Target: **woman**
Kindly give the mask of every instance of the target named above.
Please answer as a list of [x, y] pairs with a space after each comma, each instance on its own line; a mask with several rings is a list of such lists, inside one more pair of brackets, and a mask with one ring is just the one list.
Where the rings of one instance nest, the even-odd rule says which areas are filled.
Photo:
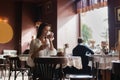
[[52, 31], [51, 33], [51, 25], [47, 23], [41, 23], [38, 29], [37, 36], [37, 38], [31, 41], [30, 48], [30, 50], [29, 55], [30, 53], [27, 63], [30, 67], [34, 67], [34, 64], [33, 59], [36, 57], [43, 56], [56, 55], [57, 51], [56, 53], [56, 50], [53, 45], [54, 35]]

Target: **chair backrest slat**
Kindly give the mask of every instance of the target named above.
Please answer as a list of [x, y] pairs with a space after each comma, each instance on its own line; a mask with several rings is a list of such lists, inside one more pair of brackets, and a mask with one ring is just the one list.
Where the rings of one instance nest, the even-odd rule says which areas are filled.
[[45, 80], [49, 79], [53, 79], [55, 74], [57, 64], [61, 64], [66, 62], [66, 59], [62, 58], [56, 58], [58, 59], [54, 58], [35, 58], [34, 61], [35, 65], [35, 69], [38, 70], [36, 71], [40, 73], [37, 73], [39, 78], [41, 78]]

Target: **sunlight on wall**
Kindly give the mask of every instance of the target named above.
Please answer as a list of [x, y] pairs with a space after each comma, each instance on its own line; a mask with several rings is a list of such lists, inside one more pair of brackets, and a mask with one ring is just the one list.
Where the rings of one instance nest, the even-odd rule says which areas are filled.
[[73, 17], [69, 17], [71, 18], [65, 22], [67, 23], [61, 24], [63, 25], [59, 28], [58, 33], [58, 40], [57, 38], [58, 42], [57, 45], [58, 43], [58, 48], [63, 48], [64, 46], [64, 44], [68, 43], [69, 44], [69, 48], [67, 49], [67, 53], [72, 53], [72, 49], [76, 46], [77, 42], [76, 36], [77, 37], [79, 36], [77, 35], [78, 29], [76, 29], [78, 23], [77, 22], [77, 17], [79, 16], [71, 16]]
[[37, 36], [35, 34], [36, 29], [33, 27], [26, 29], [22, 31], [22, 45], [21, 43], [22, 48], [22, 52], [25, 52], [23, 51], [30, 48], [30, 43], [31, 41], [33, 36]]

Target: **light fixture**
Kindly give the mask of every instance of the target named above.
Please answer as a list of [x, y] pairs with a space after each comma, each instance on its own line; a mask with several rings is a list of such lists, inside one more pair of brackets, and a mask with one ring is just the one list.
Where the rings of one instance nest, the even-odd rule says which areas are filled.
[[7, 23], [8, 22], [8, 18], [2, 17], [0, 17], [0, 22], [4, 22]]

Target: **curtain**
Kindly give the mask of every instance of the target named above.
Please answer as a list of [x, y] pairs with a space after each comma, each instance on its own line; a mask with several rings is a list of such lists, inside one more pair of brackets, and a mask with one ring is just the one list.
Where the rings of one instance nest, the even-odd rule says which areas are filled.
[[86, 12], [92, 10], [96, 8], [98, 8], [102, 7], [107, 6], [107, 0], [79, 0], [76, 2], [77, 8], [77, 13], [81, 13]]

